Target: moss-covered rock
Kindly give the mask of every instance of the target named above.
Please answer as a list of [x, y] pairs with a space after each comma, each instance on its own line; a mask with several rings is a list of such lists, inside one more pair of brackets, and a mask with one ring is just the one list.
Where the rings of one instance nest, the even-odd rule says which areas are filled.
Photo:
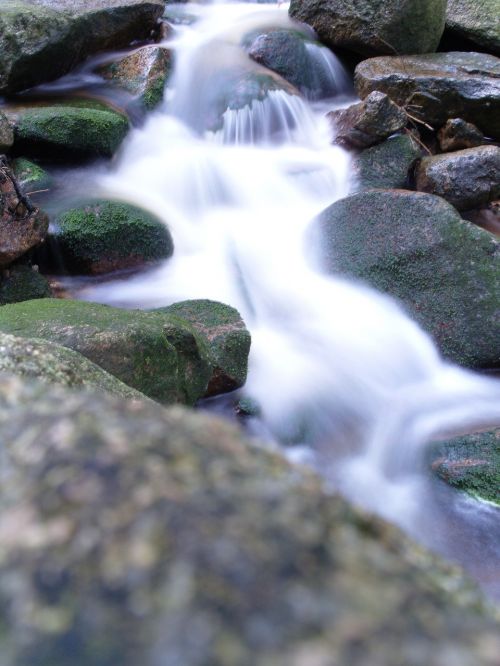
[[148, 39], [164, 9], [163, 0], [88, 0], [84, 2], [72, 0], [2, 0], [0, 11], [0, 95], [17, 91], [54, 79], [68, 72], [90, 55], [103, 50], [124, 48], [133, 41]]
[[46, 298], [52, 296], [52, 292], [49, 284], [46, 278], [41, 275], [38, 271], [28, 264], [15, 264], [4, 270], [0, 276], [0, 305], [20, 302], [33, 299]]
[[475, 124], [486, 135], [500, 140], [500, 58], [479, 53], [451, 52], [432, 54], [371, 58], [360, 63], [355, 69], [355, 84], [359, 94], [362, 99], [375, 90], [385, 92], [398, 104], [406, 108], [409, 113], [438, 128], [450, 118], [459, 117]]
[[78, 387], [101, 391], [123, 398], [147, 400], [144, 395], [127, 386], [80, 354], [67, 348], [49, 341], [35, 338], [31, 339], [22, 338], [0, 333], [0, 372], [25, 378], [35, 378], [46, 383], [69, 387]]
[[173, 242], [167, 226], [160, 220], [151, 214], [133, 205], [121, 201], [90, 200], [59, 214], [54, 223], [56, 230], [51, 238], [66, 272], [81, 274], [99, 274], [121, 269], [137, 267], [168, 258], [173, 253]]
[[146, 111], [152, 110], [162, 102], [166, 83], [172, 69], [172, 55], [170, 50], [163, 47], [153, 46], [146, 46], [119, 60], [108, 64], [99, 68], [99, 74], [117, 86], [127, 91], [133, 95], [136, 103]]
[[364, 280], [374, 287], [399, 299], [413, 318], [432, 335], [445, 356], [462, 365], [473, 367], [500, 367], [500, 341], [498, 335], [498, 313], [500, 309], [500, 245], [491, 234], [461, 219], [455, 209], [440, 197], [424, 193], [399, 190], [379, 190], [359, 193], [334, 203], [319, 216], [313, 227], [323, 252], [325, 268], [331, 272]]
[[188, 322], [172, 315], [161, 315], [135, 310], [125, 310], [87, 302], [53, 299], [43, 299], [0, 307], [0, 330], [22, 337], [48, 339], [80, 353], [128, 385], [163, 403], [179, 402], [192, 404], [205, 393], [213, 369], [205, 342]]
[[399, 531], [324, 492], [318, 479], [244, 440], [236, 429], [214, 418], [178, 408], [170, 409], [24, 383], [5, 376], [0, 383], [0, 433], [4, 474], [0, 488], [1, 513], [0, 520], [0, 630], [3, 666], [67, 666], [106, 666], [163, 663], [167, 654], [181, 664], [201, 666], [306, 666], [314, 658], [318, 664], [409, 666], [446, 663], [451, 653], [454, 666], [495, 666], [500, 648], [498, 625], [488, 614], [479, 596], [456, 569], [451, 569], [404, 537]]
[[40, 166], [25, 158], [15, 158], [12, 163], [12, 169], [17, 180], [20, 186], [25, 193], [48, 189], [52, 186], [53, 182], [52, 176], [44, 169]]
[[8, 152], [11, 148], [14, 142], [14, 134], [13, 129], [9, 120], [7, 116], [0, 110], [0, 154]]
[[18, 183], [10, 167], [5, 158], [0, 157], [0, 269], [8, 266], [14, 261], [39, 244], [45, 239], [48, 229], [48, 217], [32, 204], [28, 197], [24, 196]]
[[353, 158], [353, 184], [351, 188], [353, 192], [378, 188], [393, 189], [405, 189], [409, 187], [410, 175], [413, 166], [422, 155], [421, 147], [411, 136], [406, 134], [392, 137], [380, 144], [364, 150]]
[[209, 300], [192, 300], [178, 303], [163, 309], [155, 310], [155, 312], [177, 315], [192, 324], [196, 331], [206, 339], [213, 365], [213, 372], [207, 387], [205, 397], [211, 396], [230, 391], [243, 386], [246, 380], [248, 361], [251, 339], [250, 334], [237, 310], [230, 306]]
[[500, 55], [500, 9], [497, 0], [455, 0], [448, 0], [446, 16], [446, 28], [452, 35], [464, 38], [479, 46], [479, 50], [485, 50]]
[[386, 0], [382, 2], [377, 0], [302, 0], [291, 0], [289, 14], [294, 18], [309, 24], [315, 29], [320, 39], [331, 48], [340, 47], [350, 49], [363, 55], [417, 53], [428, 53], [436, 50], [445, 26], [446, 0]]
[[49, 156], [53, 159], [63, 158], [111, 156], [115, 153], [129, 130], [129, 124], [126, 117], [110, 109], [92, 108], [77, 106], [54, 105], [35, 107], [22, 110], [17, 118], [15, 128], [15, 149], [17, 153], [30, 156]]
[[421, 161], [416, 172], [416, 185], [418, 190], [432, 193], [444, 198], [459, 210], [465, 210], [480, 207], [500, 197], [500, 147], [494, 146], [481, 146], [451, 153], [426, 157]]
[[500, 429], [487, 432], [480, 432], [460, 437], [434, 445], [431, 450], [431, 461], [432, 469], [444, 480], [451, 485], [467, 492], [477, 498], [493, 502], [500, 506]]

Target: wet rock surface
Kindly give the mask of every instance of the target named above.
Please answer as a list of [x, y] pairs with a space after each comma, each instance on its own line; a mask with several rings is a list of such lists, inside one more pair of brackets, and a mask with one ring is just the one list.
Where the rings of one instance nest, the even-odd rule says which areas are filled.
[[438, 135], [439, 144], [442, 152], [447, 152], [476, 147], [485, 143], [486, 141], [483, 135], [475, 125], [458, 118], [448, 120], [444, 126], [439, 130]]
[[324, 266], [329, 272], [360, 279], [400, 300], [408, 312], [435, 340], [442, 353], [454, 362], [471, 367], [500, 367], [500, 346], [497, 333], [500, 291], [500, 246], [492, 235], [461, 219], [455, 209], [443, 199], [429, 194], [399, 190], [380, 190], [359, 193], [336, 202], [322, 213], [313, 226], [324, 255]]
[[465, 38], [478, 45], [479, 50], [485, 50], [500, 55], [500, 11], [497, 0], [448, 0], [446, 16], [446, 23], [447, 31], [454, 35]]
[[410, 0], [386, 0], [383, 4], [376, 0], [361, 0], [355, 3], [350, 0], [292, 0], [290, 4], [290, 16], [311, 25], [316, 31], [320, 39], [331, 48], [340, 47], [352, 50], [363, 55], [415, 53], [435, 52], [444, 29], [446, 0], [421, 0], [417, 3]]
[[465, 491], [474, 497], [495, 503], [500, 506], [500, 428], [491, 431], [474, 433], [435, 444], [430, 453], [431, 467], [437, 475], [452, 486]]
[[363, 101], [350, 106], [345, 109], [338, 110], [328, 113], [327, 116], [333, 125], [335, 133], [335, 143], [343, 146], [362, 149], [379, 143], [391, 135], [404, 129], [408, 121], [406, 112], [391, 101], [389, 97], [383, 93], [374, 90]]
[[0, 305], [2, 305], [40, 298], [52, 297], [52, 292], [47, 279], [43, 276], [29, 264], [14, 264], [0, 274]]
[[48, 217], [34, 206], [28, 198], [24, 196], [6, 160], [0, 156], [0, 268], [4, 268], [33, 248], [38, 245], [45, 239], [48, 229]]
[[8, 152], [11, 149], [14, 142], [14, 134], [13, 129], [7, 116], [0, 110], [0, 154]]
[[418, 190], [435, 194], [444, 198], [459, 210], [466, 210], [481, 206], [500, 197], [500, 147], [494, 146], [482, 146], [447, 154], [426, 157], [420, 162], [416, 174], [416, 185]]
[[124, 48], [133, 41], [149, 38], [164, 10], [164, 3], [160, 0], [87, 0], [83, 2], [72, 0], [3, 0], [0, 10], [0, 50], [2, 57], [0, 64], [0, 95], [22, 90], [43, 82], [52, 80], [68, 72], [90, 55], [103, 50]]
[[126, 385], [83, 356], [72, 350], [52, 342], [36, 338], [28, 339], [0, 333], [0, 373], [6, 373], [27, 379], [36, 379], [45, 383], [69, 387], [85, 388], [89, 390], [108, 393], [122, 398], [148, 400], [145, 396]]
[[447, 662], [450, 653], [456, 666], [495, 666], [499, 649], [498, 626], [486, 613], [480, 598], [457, 571], [445, 566], [383, 522], [356, 510], [337, 497], [325, 494], [316, 478], [243, 440], [238, 431], [217, 419], [181, 410], [53, 389], [3, 376], [0, 385], [0, 433], [3, 443], [3, 466], [8, 472], [0, 488], [3, 510], [0, 520], [0, 617], [2, 652], [5, 666], [66, 666], [69, 655], [74, 666], [105, 666], [163, 662], [166, 654], [189, 666], [270, 666], [324, 664], [407, 666]]
[[382, 91], [389, 95], [393, 101], [402, 106], [410, 113], [430, 124], [436, 129], [445, 123], [448, 119], [458, 117], [475, 124], [485, 135], [500, 140], [500, 59], [493, 56], [477, 53], [452, 52], [412, 56], [371, 58], [362, 62], [355, 69], [355, 84], [360, 97], [364, 98], [374, 90]]
[[173, 243], [171, 235], [167, 227], [160, 219], [144, 210], [125, 202], [100, 200], [89, 200], [61, 213], [54, 222], [56, 231], [50, 238], [65, 270], [71, 273], [97, 275], [123, 269], [141, 267], [170, 257], [173, 252]]

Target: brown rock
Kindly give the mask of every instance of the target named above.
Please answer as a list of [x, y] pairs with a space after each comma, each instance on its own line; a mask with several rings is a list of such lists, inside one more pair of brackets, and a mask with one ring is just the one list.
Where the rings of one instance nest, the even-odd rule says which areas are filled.
[[448, 152], [471, 148], [479, 146], [485, 143], [485, 139], [482, 133], [475, 125], [460, 118], [454, 118], [448, 120], [444, 126], [438, 131], [438, 136], [440, 147], [443, 152]]

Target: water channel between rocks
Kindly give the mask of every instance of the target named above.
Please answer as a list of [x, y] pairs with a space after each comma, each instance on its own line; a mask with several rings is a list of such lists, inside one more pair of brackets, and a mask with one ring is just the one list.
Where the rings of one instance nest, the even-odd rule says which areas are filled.
[[[493, 597], [500, 599], [500, 510], [461, 495], [428, 476], [424, 445], [450, 433], [497, 425], [500, 420], [500, 383], [454, 367], [442, 361], [430, 338], [416, 326], [393, 301], [359, 284], [319, 273], [307, 234], [312, 219], [329, 204], [349, 193], [349, 155], [332, 145], [323, 105], [277, 90], [241, 110], [228, 110], [216, 131], [204, 131], [203, 119], [210, 115], [222, 86], [230, 86], [233, 67], [250, 68], [250, 62], [240, 45], [244, 36], [261, 27], [290, 27], [285, 5], [219, 4], [186, 6], [198, 19], [191, 25], [177, 26], [167, 42], [175, 54], [175, 70], [163, 105], [130, 135], [112, 166], [90, 168], [62, 174], [66, 190], [123, 198], [151, 210], [168, 224], [176, 244], [173, 258], [155, 270], [121, 280], [79, 288], [78, 297], [126, 307], [159, 307], [184, 299], [210, 298], [238, 308], [252, 334], [249, 377], [244, 392], [261, 406], [262, 416], [248, 425], [259, 436], [285, 446], [291, 457], [304, 459], [318, 468], [333, 487], [402, 526], [413, 536], [464, 565]], [[344, 103], [350, 93], [346, 74], [334, 57], [312, 52], [336, 93], [327, 108]]]

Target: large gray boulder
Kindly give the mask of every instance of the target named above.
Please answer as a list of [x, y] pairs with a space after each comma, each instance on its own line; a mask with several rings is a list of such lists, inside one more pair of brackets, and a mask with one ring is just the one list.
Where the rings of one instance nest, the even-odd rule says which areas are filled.
[[0, 14], [0, 95], [12, 93], [61, 76], [91, 55], [102, 50], [124, 48], [133, 41], [149, 38], [164, 9], [164, 1], [158, 0], [2, 0]]
[[500, 9], [498, 0], [448, 0], [446, 16], [446, 28], [452, 35], [465, 38], [478, 45], [479, 50], [485, 50], [500, 55]]
[[484, 134], [493, 138], [500, 139], [500, 59], [494, 56], [477, 53], [450, 52], [444, 53], [395, 57], [382, 57], [365, 60], [358, 65], [355, 72], [355, 86], [362, 100], [374, 90], [385, 92], [397, 103], [414, 116], [431, 124], [437, 129], [450, 118], [462, 118], [477, 125]]
[[336, 202], [324, 211], [315, 222], [313, 227], [324, 253], [324, 266], [331, 273], [357, 278], [400, 300], [410, 315], [434, 338], [443, 354], [454, 362], [471, 367], [498, 368], [500, 364], [499, 314], [500, 310], [500, 245], [491, 234], [461, 219], [455, 209], [442, 198], [429, 194], [400, 190], [374, 190], [356, 194]]
[[179, 664], [186, 666], [302, 666], [340, 664], [352, 666], [417, 666], [437, 664], [459, 666], [497, 666], [500, 649], [499, 628], [475, 590], [465, 582], [459, 570], [449, 568], [387, 524], [324, 492], [318, 479], [287, 463], [280, 457], [246, 441], [236, 429], [212, 417], [180, 409], [133, 403], [105, 396], [54, 389], [3, 377], [0, 381], [0, 437], [2, 445], [0, 596], [0, 642], [3, 666], [120, 666]]
[[343, 47], [364, 55], [420, 53], [428, 53], [436, 50], [444, 29], [445, 21], [446, 0], [386, 0], [382, 2], [375, 0], [291, 0], [289, 12], [291, 16], [312, 26], [316, 31], [321, 41], [331, 47]]
[[416, 172], [416, 185], [418, 190], [428, 192], [443, 197], [459, 210], [465, 210], [480, 207], [500, 197], [500, 147], [494, 146], [481, 146], [451, 153], [426, 157], [421, 161]]

